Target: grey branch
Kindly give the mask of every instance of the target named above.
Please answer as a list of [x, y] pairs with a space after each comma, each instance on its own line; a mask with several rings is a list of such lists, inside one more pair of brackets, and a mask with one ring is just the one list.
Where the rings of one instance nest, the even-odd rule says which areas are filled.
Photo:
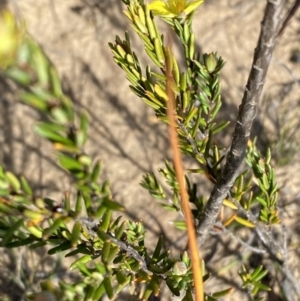
[[[137, 261], [139, 262], [141, 270], [145, 271], [146, 273], [151, 275], [153, 273], [149, 270], [148, 269], [146, 259], [142, 256], [131, 246], [122, 241], [117, 239], [110, 234], [106, 233], [107, 236], [111, 242], [127, 253], [127, 255], [133, 258]], [[88, 228], [89, 233], [93, 236], [97, 236], [97, 232], [94, 230], [98, 228], [99, 222], [90, 218], [78, 218], [77, 220], [86, 225]]]
[[253, 121], [256, 115], [256, 107], [261, 95], [267, 72], [275, 45], [276, 36], [277, 36], [281, 22], [281, 16], [285, 0], [268, 0], [267, 3], [264, 16], [262, 23], [260, 35], [257, 46], [255, 50], [253, 62], [241, 104], [239, 110], [236, 124], [231, 146], [223, 172], [221, 177], [213, 188], [204, 213], [200, 219], [197, 229], [199, 245], [201, 245], [204, 241], [211, 228], [215, 222], [220, 210], [223, 201], [233, 184], [238, 174], [240, 166], [244, 158], [246, 149], [252, 126]]
[[216, 226], [222, 230], [222, 232], [211, 232], [212, 235], [218, 235], [222, 236], [224, 233], [230, 235], [230, 237], [237, 241], [237, 242], [245, 248], [255, 253], [260, 254], [265, 254], [266, 252], [266, 251], [252, 246], [248, 243], [244, 241], [225, 227], [221, 223], [217, 223]]
[[247, 211], [242, 207], [240, 203], [230, 196], [230, 200], [238, 207], [238, 211], [243, 213], [247, 218], [250, 221], [254, 224], [256, 224], [255, 231], [260, 240], [270, 255], [281, 265], [284, 263], [287, 256], [286, 239], [286, 233], [284, 225], [282, 225], [282, 232], [283, 236], [282, 239], [275, 239], [272, 232], [272, 228], [261, 223], [261, 224], [257, 222], [257, 217], [254, 216], [251, 211]]
[[110, 240], [116, 245], [118, 246], [123, 250], [131, 257], [132, 257], [139, 262], [141, 269], [146, 272], [146, 273], [151, 275], [152, 273], [152, 272], [148, 270], [146, 260], [132, 247], [124, 242], [119, 240], [108, 234]]
[[295, 2], [285, 18], [285, 19], [278, 34], [279, 35], [281, 35], [285, 29], [288, 24], [290, 20], [295, 14], [297, 10], [300, 6], [300, 0], [295, 0]]

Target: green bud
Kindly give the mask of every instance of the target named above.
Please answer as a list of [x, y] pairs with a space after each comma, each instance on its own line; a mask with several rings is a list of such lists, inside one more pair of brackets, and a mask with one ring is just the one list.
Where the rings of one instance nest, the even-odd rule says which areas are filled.
[[217, 64], [217, 62], [216, 57], [214, 53], [210, 53], [210, 54], [204, 56], [204, 59], [205, 65], [209, 73], [213, 73], [216, 68]]

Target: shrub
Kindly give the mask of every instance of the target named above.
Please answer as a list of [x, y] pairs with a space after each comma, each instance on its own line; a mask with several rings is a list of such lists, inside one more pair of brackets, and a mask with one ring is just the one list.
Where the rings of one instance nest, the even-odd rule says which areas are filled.
[[[78, 271], [82, 278], [75, 283], [61, 281], [57, 287], [48, 280], [42, 283], [40, 292], [26, 295], [29, 300], [99, 300], [106, 295], [112, 300], [131, 283], [141, 283], [144, 287], [140, 299], [149, 300], [159, 296], [161, 285], [166, 284], [172, 295], [178, 296], [182, 300], [218, 300], [232, 291], [231, 287], [209, 293], [202, 292], [202, 284], [211, 276], [205, 269], [205, 262], [199, 263], [197, 250], [193, 249], [193, 241], [196, 232], [199, 251], [210, 236], [228, 233], [244, 247], [254, 253], [270, 255], [284, 275], [289, 275], [285, 264], [286, 248], [280, 239], [274, 239], [274, 225], [281, 224], [277, 208], [279, 188], [271, 162], [271, 150], [262, 157], [254, 142], [249, 140], [252, 124], [271, 58], [280, 24], [278, 17], [285, 1], [268, 1], [252, 66], [238, 114], [230, 148], [218, 142], [217, 135], [224, 135], [229, 122], [218, 117], [222, 104], [220, 74], [225, 63], [217, 53], [201, 54], [195, 50], [195, 36], [192, 29], [192, 22], [196, 10], [203, 1], [153, 1], [150, 5], [141, 0], [122, 0], [126, 7], [125, 13], [131, 26], [142, 42], [151, 64], [143, 68], [136, 53], [132, 49], [129, 33], [123, 38], [117, 36], [114, 43], [109, 43], [115, 63], [125, 72], [131, 91], [152, 108], [160, 122], [169, 124], [175, 162], [165, 161], [165, 167], [158, 171], [170, 189], [165, 189], [155, 171], [143, 175], [141, 184], [155, 198], [164, 210], [182, 212], [183, 219], [173, 221], [175, 227], [188, 232], [190, 252], [186, 251], [174, 259], [164, 247], [164, 237], [159, 237], [152, 253], [145, 245], [145, 232], [143, 223], [122, 217], [123, 206], [115, 201], [108, 182], [101, 180], [101, 163], [87, 154], [84, 149], [88, 136], [89, 116], [84, 112], [76, 113], [71, 99], [65, 95], [57, 71], [42, 49], [25, 31], [9, 12], [5, 11], [1, 14], [1, 24], [0, 63], [2, 76], [18, 84], [22, 102], [43, 114], [45, 120], [36, 124], [37, 134], [51, 142], [56, 152], [59, 166], [73, 177], [72, 190], [65, 192], [62, 202], [40, 197], [33, 191], [26, 179], [0, 168], [0, 231], [1, 247], [8, 248], [26, 246], [32, 249], [49, 246], [48, 255], [64, 252], [65, 257], [75, 258], [69, 269]], [[249, 269], [249, 261], [245, 259], [240, 269], [241, 286], [246, 289], [250, 300], [263, 300], [264, 292], [274, 289], [261, 282], [268, 270], [261, 264]], [[172, 41], [161, 34], [157, 24], [157, 17], [163, 19], [178, 38], [183, 48], [185, 67], [180, 66], [172, 52]], [[197, 180], [203, 173], [214, 186], [208, 200], [198, 191]], [[256, 235], [262, 244], [248, 243], [238, 236], [241, 228]], [[183, 171], [178, 149], [183, 156], [193, 161], [199, 168]], [[220, 216], [221, 207], [226, 209], [226, 219]]]

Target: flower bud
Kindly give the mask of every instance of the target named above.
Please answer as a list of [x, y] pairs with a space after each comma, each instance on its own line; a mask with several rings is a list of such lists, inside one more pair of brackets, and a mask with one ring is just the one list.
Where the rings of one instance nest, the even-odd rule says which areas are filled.
[[214, 53], [210, 53], [210, 54], [207, 55], [207, 53], [204, 57], [204, 62], [207, 69], [209, 73], [213, 73], [216, 68], [217, 64], [217, 59]]

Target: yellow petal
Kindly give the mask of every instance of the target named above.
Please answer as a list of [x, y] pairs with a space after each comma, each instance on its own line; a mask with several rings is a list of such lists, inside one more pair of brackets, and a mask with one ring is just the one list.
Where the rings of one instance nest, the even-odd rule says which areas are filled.
[[149, 4], [149, 9], [154, 13], [152, 14], [157, 15], [165, 17], [175, 17], [176, 15], [171, 12], [168, 6], [165, 2], [158, 0], [157, 1], [153, 1], [153, 2]]
[[195, 10], [196, 8], [202, 4], [204, 0], [196, 0], [198, 1], [194, 1], [190, 2], [184, 10], [185, 13], [188, 14]]

